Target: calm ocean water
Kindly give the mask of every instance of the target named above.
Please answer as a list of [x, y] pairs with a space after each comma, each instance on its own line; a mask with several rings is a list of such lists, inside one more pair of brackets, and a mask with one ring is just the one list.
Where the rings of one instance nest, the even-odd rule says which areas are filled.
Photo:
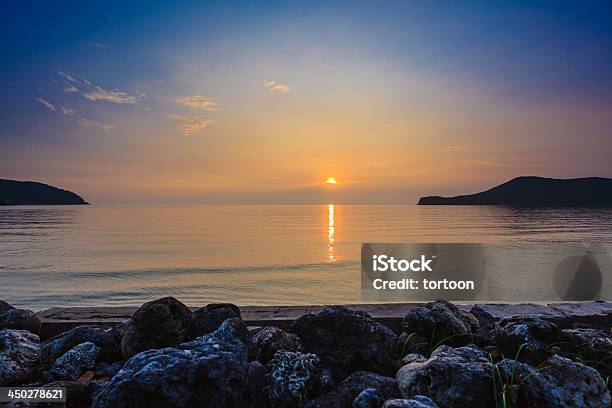
[[[0, 207], [0, 298], [18, 306], [39, 310], [54, 306], [135, 305], [163, 296], [174, 296], [187, 304], [196, 306], [212, 302], [228, 301], [243, 305], [273, 305], [347, 303], [361, 303], [359, 255], [361, 242], [557, 242], [575, 242], [588, 243], [612, 242], [612, 209], [536, 209], [478, 206], [348, 206], [342, 205], [270, 206], [108, 206], [97, 205], [80, 207]], [[530, 282], [527, 274], [522, 277], [528, 287]]]

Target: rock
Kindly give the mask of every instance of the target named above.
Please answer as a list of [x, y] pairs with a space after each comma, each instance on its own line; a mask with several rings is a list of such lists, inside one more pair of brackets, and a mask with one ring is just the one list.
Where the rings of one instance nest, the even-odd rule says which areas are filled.
[[290, 352], [281, 350], [276, 353], [270, 363], [270, 372], [267, 378], [267, 385], [265, 391], [272, 407], [277, 408], [302, 407], [308, 399], [309, 393], [315, 381], [318, 371], [319, 358], [314, 354], [308, 354], [297, 352]]
[[96, 357], [100, 349], [94, 343], [86, 342], [78, 345], [68, 351], [56, 360], [51, 369], [51, 374], [54, 379], [61, 380], [76, 381], [85, 371], [94, 369]]
[[308, 402], [306, 408], [351, 408], [355, 399], [360, 392], [367, 388], [375, 388], [382, 394], [385, 399], [398, 398], [399, 394], [397, 382], [394, 378], [384, 376], [370, 372], [359, 371], [352, 374], [339, 384], [337, 388], [322, 396]]
[[26, 330], [38, 335], [40, 334], [41, 322], [36, 315], [32, 311], [10, 307], [10, 308], [1, 313], [0, 314], [0, 329], [7, 328], [7, 329]]
[[121, 344], [122, 355], [126, 359], [142, 351], [159, 348], [175, 346], [188, 339], [188, 332], [191, 327], [192, 314], [189, 308], [177, 300], [171, 297], [167, 297], [143, 304], [134, 314], [125, 328]]
[[493, 371], [493, 366], [482, 351], [478, 350], [475, 346], [454, 348], [444, 345], [437, 348], [426, 362], [413, 362], [401, 368], [397, 374], [398, 385], [401, 395], [405, 398], [410, 398], [414, 395], [421, 395], [429, 397], [442, 407], [469, 408], [490, 407], [493, 403], [493, 391], [492, 387]]
[[557, 343], [561, 349], [573, 355], [582, 363], [590, 366], [598, 370], [604, 378], [612, 375], [612, 335], [601, 330], [582, 328], [584, 329], [565, 329], [561, 331], [559, 343]]
[[0, 300], [0, 314], [2, 314], [8, 310], [9, 310], [15, 307], [12, 306], [8, 303], [4, 301]]
[[420, 354], [416, 353], [411, 353], [404, 356], [401, 361], [403, 365], [406, 365], [415, 362], [423, 362], [427, 360], [427, 358]]
[[610, 393], [604, 381], [594, 369], [557, 355], [553, 355], [543, 363], [541, 368], [537, 370], [528, 365], [512, 360], [506, 359], [497, 364], [496, 376], [497, 390], [503, 389], [507, 390], [506, 399], [510, 401], [512, 405], [528, 408], [565, 408], [574, 407], [597, 408], [609, 407], [611, 402]]
[[121, 340], [117, 334], [119, 328], [115, 328], [108, 326], [104, 327], [90, 326], [78, 326], [65, 333], [62, 333], [44, 342], [42, 346], [42, 354], [43, 364], [47, 367], [51, 366], [55, 360], [77, 345], [82, 343], [89, 342], [94, 344], [100, 348], [97, 358], [98, 361], [112, 362], [122, 359], [120, 344]]
[[38, 336], [28, 331], [22, 330], [4, 329], [0, 331], [0, 386], [17, 385], [21, 385], [30, 378], [40, 363], [40, 344]]
[[250, 362], [247, 371], [247, 376], [245, 382], [244, 405], [251, 408], [270, 408], [270, 403], [266, 395], [263, 391], [267, 385], [267, 377], [269, 373], [269, 367], [262, 365], [259, 361], [255, 360], [255, 361]]
[[[87, 384], [70, 381], [58, 381], [46, 384], [42, 387], [49, 388], [66, 388], [66, 401], [65, 408], [89, 408], [91, 405], [92, 388]], [[55, 408], [59, 405], [56, 403], [50, 403], [49, 408]]]
[[241, 314], [239, 309], [236, 305], [228, 303], [222, 303], [220, 304], [210, 304], [195, 311], [192, 316], [192, 326], [190, 330], [190, 339], [215, 331], [225, 320], [232, 318], [241, 318]]
[[97, 363], [94, 368], [94, 372], [96, 377], [101, 378], [108, 377], [108, 378], [112, 377], [121, 369], [123, 365], [123, 361], [118, 361], [113, 363], [101, 362]]
[[558, 328], [555, 324], [539, 318], [530, 318], [522, 316], [514, 318], [501, 320], [493, 333], [493, 337], [503, 355], [508, 358], [513, 358], [526, 363], [537, 364], [552, 354], [549, 349], [548, 345], [555, 343], [558, 339], [559, 332]]
[[435, 347], [442, 344], [446, 344], [455, 347], [462, 346], [474, 341], [474, 337], [479, 334], [479, 323], [475, 316], [458, 308], [453, 304], [443, 300], [439, 300], [415, 308], [408, 311], [403, 320], [403, 328], [405, 333], [412, 334], [424, 339], [431, 345]]
[[420, 395], [416, 395], [410, 399], [392, 399], [388, 400], [383, 404], [382, 408], [439, 408], [430, 398]]
[[190, 342], [180, 344], [178, 348], [186, 350], [216, 350], [222, 348], [233, 353], [238, 355], [246, 361], [249, 355], [249, 350], [251, 346], [250, 336], [246, 325], [241, 319], [235, 318], [224, 321], [218, 329], [211, 333], [201, 336]]
[[385, 401], [384, 397], [377, 389], [373, 388], [367, 388], [360, 392], [357, 396], [354, 401], [352, 407], [355, 408], [380, 408]]
[[215, 347], [210, 344], [197, 349], [185, 350], [173, 348], [155, 349], [139, 353], [130, 359], [119, 372], [110, 380], [105, 385], [95, 398], [92, 407], [97, 408], [158, 408], [175, 407], [179, 408], [230, 407], [240, 407], [247, 370], [247, 363], [245, 358], [225, 349], [222, 342]]
[[307, 314], [295, 320], [290, 330], [302, 339], [306, 351], [317, 354], [321, 360], [322, 366], [331, 368], [341, 372], [341, 376], [359, 370], [366, 370], [389, 375], [394, 375], [399, 364], [392, 349], [397, 336], [387, 327], [375, 321], [366, 313], [353, 311], [343, 306], [333, 306], [326, 308], [318, 314]]
[[301, 340], [296, 334], [289, 334], [277, 327], [271, 326], [267, 326], [256, 333], [253, 337], [253, 344], [256, 351], [256, 357], [260, 362], [265, 363], [272, 359], [275, 353], [280, 350], [291, 351], [303, 351], [303, 346]]

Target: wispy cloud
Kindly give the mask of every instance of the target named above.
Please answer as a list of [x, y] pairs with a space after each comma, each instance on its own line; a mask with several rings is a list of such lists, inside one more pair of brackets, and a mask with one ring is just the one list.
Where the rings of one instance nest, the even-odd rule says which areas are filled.
[[32, 98], [37, 101], [43, 105], [50, 111], [55, 111], [56, 109], [54, 105], [48, 101], [44, 99], [36, 97]]
[[78, 124], [82, 126], [101, 129], [105, 131], [108, 131], [114, 128], [114, 126], [108, 123], [97, 122], [86, 118], [80, 118], [77, 122]]
[[198, 109], [209, 111], [218, 111], [218, 102], [216, 98], [207, 97], [200, 95], [195, 95], [191, 96], [179, 97], [174, 100], [179, 105], [186, 106]]
[[287, 93], [291, 91], [290, 87], [288, 85], [280, 83], [276, 81], [272, 80], [264, 80], [264, 87], [270, 91], [273, 92]]
[[71, 74], [58, 70], [57, 73], [61, 76], [67, 80], [71, 82], [78, 82], [78, 79], [74, 76]]
[[463, 147], [461, 146], [444, 146], [444, 150], [447, 152], [453, 152], [458, 151], [463, 149]]
[[76, 111], [67, 105], [65, 105], [61, 107], [61, 113], [66, 116], [71, 116], [75, 114], [76, 112]]
[[74, 85], [70, 83], [66, 83], [66, 87], [64, 87], [62, 91], [66, 93], [75, 93], [79, 91]]
[[178, 130], [185, 135], [191, 135], [199, 133], [203, 129], [205, 128], [214, 121], [197, 116], [191, 116], [181, 115], [173, 113], [169, 113], [168, 116], [171, 119], [180, 122], [180, 124], [176, 126]]
[[95, 86], [95, 88], [90, 91], [82, 93], [85, 98], [89, 100], [94, 101], [100, 100], [118, 104], [135, 104], [139, 102], [140, 98], [130, 95], [125, 92], [116, 89], [110, 91], [106, 90], [99, 86]]
[[101, 49], [107, 49], [108, 47], [108, 46], [102, 43], [98, 42], [90, 42], [89, 45], [96, 48]]

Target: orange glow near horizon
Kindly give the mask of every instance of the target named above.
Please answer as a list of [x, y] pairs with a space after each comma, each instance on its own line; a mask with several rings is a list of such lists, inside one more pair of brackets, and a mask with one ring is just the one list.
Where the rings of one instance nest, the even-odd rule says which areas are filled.
[[325, 182], [327, 184], [333, 185], [337, 184], [337, 182], [336, 178], [332, 177], [328, 177]]

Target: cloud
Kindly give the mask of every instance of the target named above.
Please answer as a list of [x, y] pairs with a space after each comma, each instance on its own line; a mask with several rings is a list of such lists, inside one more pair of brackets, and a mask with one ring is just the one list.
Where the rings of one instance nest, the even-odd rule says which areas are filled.
[[70, 83], [66, 83], [66, 87], [63, 90], [63, 92], [68, 93], [75, 93], [79, 91], [75, 86]]
[[210, 124], [214, 122], [213, 120], [209, 120], [198, 116], [188, 116], [171, 113], [167, 114], [170, 119], [180, 122], [180, 124], [176, 126], [178, 130], [185, 135], [191, 135], [199, 133]]
[[218, 102], [216, 98], [212, 98], [199, 95], [192, 95], [194, 96], [179, 97], [174, 100], [179, 105], [186, 106], [198, 109], [209, 111], [218, 111]]
[[71, 116], [75, 114], [76, 112], [76, 111], [67, 105], [61, 107], [61, 113], [66, 116]]
[[271, 80], [264, 80], [264, 87], [270, 91], [273, 92], [287, 93], [291, 91], [290, 87], [287, 85]]
[[137, 104], [140, 100], [140, 98], [128, 94], [122, 91], [116, 89], [111, 91], [108, 91], [99, 86], [94, 86], [96, 87], [92, 90], [81, 94], [87, 99], [93, 101], [100, 100], [120, 104]]
[[71, 82], [78, 82], [78, 79], [74, 76], [71, 74], [58, 70], [57, 73], [61, 76], [67, 80]]
[[114, 128], [114, 126], [110, 124], [93, 121], [89, 119], [85, 118], [80, 118], [77, 122], [78, 124], [82, 126], [101, 129], [105, 131], [109, 131], [109, 130]]
[[37, 101], [43, 105], [50, 111], [55, 111], [56, 109], [54, 105], [48, 101], [41, 98], [36, 97], [32, 98]]
[[453, 152], [458, 151], [463, 149], [463, 147], [459, 146], [444, 146], [444, 150], [447, 152]]

